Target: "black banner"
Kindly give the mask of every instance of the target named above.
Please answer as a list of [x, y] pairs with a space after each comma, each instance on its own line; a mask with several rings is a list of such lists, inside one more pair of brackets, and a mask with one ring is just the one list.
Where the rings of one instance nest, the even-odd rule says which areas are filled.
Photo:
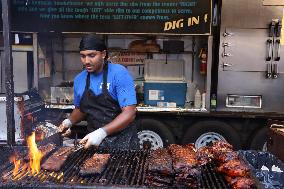
[[209, 35], [211, 32], [211, 0], [155, 0], [157, 1], [143, 0], [134, 1], [126, 0], [122, 1], [114, 0], [103, 0], [99, 1], [89, 0], [12, 0], [12, 31], [45, 32], [53, 31], [60, 32], [82, 32], [111, 33], [120, 34], [124, 33], [133, 34], [172, 34], [195, 35]]

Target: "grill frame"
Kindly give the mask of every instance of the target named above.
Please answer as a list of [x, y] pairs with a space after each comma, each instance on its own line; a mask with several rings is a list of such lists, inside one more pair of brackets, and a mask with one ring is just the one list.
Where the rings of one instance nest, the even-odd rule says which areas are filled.
[[[82, 149], [69, 156], [61, 171], [57, 172], [53, 172], [42, 170], [34, 176], [23, 173], [20, 169], [15, 178], [19, 177], [21, 179], [13, 180], [12, 172], [11, 172], [14, 166], [10, 163], [6, 167], [5, 171], [7, 176], [7, 182], [0, 182], [0, 187], [24, 187], [24, 188], [28, 187], [33, 188], [37, 187], [50, 188], [50, 186], [64, 188], [72, 187], [85, 188], [96, 188], [100, 187], [104, 188], [108, 187], [117, 188], [138, 188], [143, 187], [146, 171], [145, 169], [147, 165], [146, 160], [148, 155], [148, 151], [143, 150], [133, 151], [135, 150], [125, 151], [108, 151], [91, 149], [87, 150]], [[88, 176], [80, 176], [79, 171], [80, 165], [88, 158], [95, 153], [110, 153], [111, 157], [109, 162], [104, 172], [100, 175], [90, 177]], [[121, 178], [133, 175], [133, 179], [129, 178], [128, 180], [126, 179], [127, 184], [119, 184], [120, 181], [116, 179], [117, 174]], [[134, 168], [130, 175], [127, 175], [127, 171], [134, 167]], [[135, 161], [139, 165], [135, 167]], [[60, 176], [63, 171], [64, 175]], [[100, 181], [101, 180], [106, 180], [106, 182]], [[52, 154], [48, 154], [46, 158]]]
[[[108, 188], [126, 189], [149, 188], [144, 183], [148, 165], [147, 159], [150, 151], [148, 150], [123, 150], [113, 151], [99, 150], [92, 148], [87, 150], [81, 149], [71, 155], [63, 166], [62, 170], [53, 174], [49, 171], [41, 170], [40, 173], [35, 176], [22, 177], [20, 180], [14, 181], [9, 176], [6, 182], [0, 182], [0, 188], [74, 188], [99, 188], [103, 189]], [[89, 177], [87, 176], [79, 176], [79, 169], [82, 164], [87, 158], [91, 157], [95, 153], [111, 153], [111, 158], [104, 171], [101, 175]], [[208, 164], [201, 167], [202, 173], [199, 179], [199, 188], [204, 189], [230, 189], [230, 188], [224, 178], [220, 173], [216, 172], [214, 164]], [[263, 188], [259, 181], [252, 174], [252, 177], [255, 181], [257, 189], [261, 189]], [[11, 164], [6, 165], [4, 171], [11, 171], [15, 167]], [[99, 182], [102, 179], [107, 179], [106, 183]], [[64, 175], [60, 177], [60, 172], [64, 172]], [[132, 174], [127, 173], [132, 169]], [[125, 179], [123, 184], [121, 178]], [[74, 182], [70, 182], [73, 177]], [[42, 176], [46, 179], [41, 180]], [[81, 183], [81, 181], [85, 181], [85, 183]], [[44, 161], [50, 154], [48, 154]], [[55, 179], [59, 177], [60, 180]]]

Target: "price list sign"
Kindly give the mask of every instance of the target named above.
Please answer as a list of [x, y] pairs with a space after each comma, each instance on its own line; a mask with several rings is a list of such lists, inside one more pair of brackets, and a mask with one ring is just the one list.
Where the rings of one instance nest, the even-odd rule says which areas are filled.
[[114, 0], [103, 0], [99, 1], [89, 0], [17, 0], [11, 0], [12, 18], [11, 16], [12, 31], [19, 31], [46, 32], [52, 31], [59, 32], [87, 32], [115, 34], [146, 34], [193, 35], [211, 35], [212, 4], [211, 0], [153, 0], [142, 0], [134, 1], [126, 0], [122, 1]]

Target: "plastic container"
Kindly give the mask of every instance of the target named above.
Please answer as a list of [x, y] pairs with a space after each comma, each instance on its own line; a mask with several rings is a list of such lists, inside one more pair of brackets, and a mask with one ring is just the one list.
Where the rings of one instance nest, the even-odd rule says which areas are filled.
[[211, 110], [216, 110], [217, 104], [217, 98], [216, 94], [212, 94], [210, 101], [210, 106]]
[[186, 98], [187, 84], [186, 82], [162, 82], [164, 81], [156, 82], [151, 82], [147, 81], [149, 82], [144, 82], [144, 102], [146, 105], [150, 105], [157, 106], [158, 101], [159, 102], [175, 102], [177, 106], [184, 106]]
[[194, 102], [194, 106], [196, 109], [200, 109], [201, 107], [201, 106], [202, 100], [201, 102], [202, 98], [201, 100], [201, 94], [199, 90], [197, 88], [195, 95]]
[[201, 98], [202, 96], [202, 100], [201, 109], [206, 109], [206, 93], [204, 93], [206, 92], [202, 93]]

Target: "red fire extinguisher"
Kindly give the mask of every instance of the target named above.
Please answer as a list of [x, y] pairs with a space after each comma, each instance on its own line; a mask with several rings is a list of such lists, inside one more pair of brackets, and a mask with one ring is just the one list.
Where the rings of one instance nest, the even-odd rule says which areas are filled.
[[207, 50], [205, 48], [201, 48], [199, 55], [200, 63], [200, 74], [202, 75], [206, 75], [207, 69]]

